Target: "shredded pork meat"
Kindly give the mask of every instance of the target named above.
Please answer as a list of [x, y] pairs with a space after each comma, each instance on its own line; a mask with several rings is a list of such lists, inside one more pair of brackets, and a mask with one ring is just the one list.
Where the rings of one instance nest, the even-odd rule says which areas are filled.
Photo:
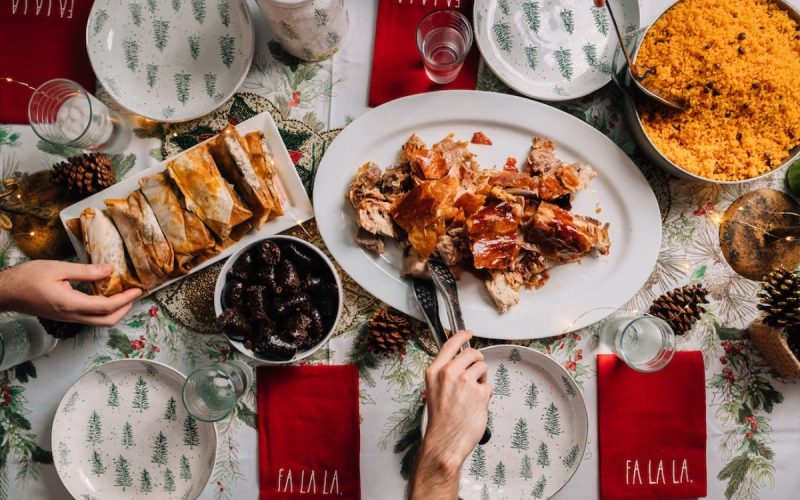
[[553, 141], [535, 137], [522, 172], [509, 163], [501, 169], [481, 169], [466, 142], [456, 141], [452, 134], [430, 147], [414, 133], [402, 147], [399, 161], [382, 172], [378, 166], [370, 162], [360, 167], [352, 183], [348, 197], [355, 210], [358, 229], [356, 241], [366, 249], [381, 254], [384, 250], [384, 237], [399, 239], [404, 246], [403, 271], [404, 276], [426, 276], [426, 260], [432, 256], [440, 257], [457, 275], [463, 268], [483, 273], [485, 286], [497, 309], [503, 313], [518, 303], [522, 288], [541, 288], [549, 280], [552, 267], [581, 259], [590, 254], [606, 255], [610, 248], [608, 225], [592, 218], [571, 213], [571, 204], [576, 192], [584, 189], [597, 174], [589, 165], [582, 163], [565, 163], [555, 156], [556, 145]]

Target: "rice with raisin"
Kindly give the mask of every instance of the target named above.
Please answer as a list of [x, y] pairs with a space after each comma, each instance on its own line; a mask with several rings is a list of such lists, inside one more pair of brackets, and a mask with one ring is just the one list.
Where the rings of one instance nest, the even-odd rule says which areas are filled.
[[800, 142], [800, 28], [779, 5], [767, 0], [681, 0], [659, 19], [648, 31], [637, 57], [637, 62], [656, 71], [652, 79], [652, 86], [688, 100], [689, 108], [682, 112], [672, 112], [648, 103], [641, 108], [642, 123], [647, 134], [659, 150], [675, 164], [692, 173], [705, 178], [728, 181], [751, 178], [775, 169]]

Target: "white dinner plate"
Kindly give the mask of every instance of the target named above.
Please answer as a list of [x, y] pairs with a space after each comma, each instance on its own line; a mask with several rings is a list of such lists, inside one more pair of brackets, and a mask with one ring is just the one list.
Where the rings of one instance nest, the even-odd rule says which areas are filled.
[[95, 0], [86, 26], [86, 43], [90, 62], [97, 77], [116, 102], [133, 112], [154, 120], [165, 122], [181, 122], [201, 117], [211, 112], [232, 96], [246, 77], [253, 59], [255, 39], [251, 15], [245, 0]]
[[391, 306], [421, 319], [422, 315], [415, 303], [409, 283], [401, 277], [402, 255], [397, 245], [387, 242], [385, 255], [378, 256], [355, 244], [355, 213], [345, 196], [356, 170], [367, 161], [374, 161], [384, 169], [396, 160], [403, 143], [415, 132], [430, 145], [452, 132], [460, 139], [469, 140], [475, 131], [483, 131], [493, 140], [494, 146], [469, 145], [483, 168], [503, 165], [507, 156], [515, 156], [522, 164], [527, 156], [532, 137], [539, 134], [557, 142], [556, 156], [567, 162], [581, 161], [591, 164], [598, 174], [587, 189], [577, 194], [573, 211], [610, 223], [611, 254], [602, 257], [587, 256], [580, 262], [554, 268], [550, 281], [540, 290], [522, 290], [520, 303], [504, 313], [497, 312], [482, 282], [465, 272], [458, 283], [466, 326], [482, 337], [509, 339], [542, 338], [585, 327], [605, 317], [610, 309], [620, 307], [640, 289], [650, 274], [656, 261], [661, 242], [661, 218], [655, 195], [643, 175], [626, 154], [601, 133], [582, 121], [552, 107], [527, 99], [496, 93], [469, 91], [439, 91], [395, 100], [370, 111], [346, 127], [331, 144], [318, 168], [314, 193], [315, 214], [320, 232], [329, 250], [345, 271], [366, 290]]
[[185, 377], [175, 369], [158, 362], [147, 360], [120, 359], [91, 368], [68, 389], [57, 409], [52, 428], [52, 448], [55, 467], [66, 488], [74, 498], [89, 499], [195, 499], [202, 492], [212, 473], [216, 457], [217, 436], [214, 424], [194, 420], [187, 412], [182, 402], [181, 392]]
[[[482, 56], [494, 73], [507, 85], [522, 94], [534, 98], [556, 101], [578, 98], [591, 93], [609, 82], [611, 78], [611, 63], [618, 41], [606, 7], [596, 8], [591, 0], [476, 0], [474, 5], [475, 37]], [[638, 0], [610, 0], [622, 33], [638, 29], [640, 24]]]
[[[548, 356], [529, 348], [509, 345], [497, 345], [482, 349], [488, 368], [488, 380], [493, 384], [494, 390], [489, 409], [489, 428], [492, 434], [488, 443], [476, 447], [462, 468], [459, 497], [465, 500], [515, 500], [525, 498], [540, 499], [553, 497], [572, 477], [583, 459], [588, 436], [588, 413], [583, 396], [566, 370]], [[426, 406], [422, 424], [423, 434], [427, 428], [427, 410]]]
[[[238, 124], [236, 128], [242, 135], [257, 130], [263, 131], [277, 166], [277, 173], [284, 196], [284, 215], [268, 221], [258, 230], [247, 233], [236, 243], [225, 248], [222, 252], [192, 268], [189, 274], [196, 272], [235, 253], [241, 248], [266, 236], [275, 234], [311, 218], [314, 212], [309, 198], [275, 124], [269, 112], [264, 112]], [[127, 198], [131, 193], [139, 188], [139, 179], [165, 170], [167, 163], [172, 157], [163, 161], [158, 165], [130, 175], [114, 185], [62, 210], [60, 216], [62, 222], [79, 258], [84, 262], [88, 262], [82, 240], [69, 230], [66, 224], [68, 220], [80, 217], [81, 212], [88, 207], [105, 210], [104, 200], [108, 198]], [[165, 282], [150, 290], [151, 293], [170, 284], [186, 276], [181, 276]]]

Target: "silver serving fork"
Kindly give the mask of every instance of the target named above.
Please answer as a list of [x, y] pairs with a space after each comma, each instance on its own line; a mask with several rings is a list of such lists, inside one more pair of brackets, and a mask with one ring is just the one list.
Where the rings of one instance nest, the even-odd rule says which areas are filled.
[[[433, 283], [438, 291], [442, 294], [450, 326], [451, 334], [466, 329], [460, 305], [456, 282], [448, 266], [439, 260], [429, 259], [427, 264]], [[432, 330], [439, 346], [444, 342], [446, 335], [439, 319], [438, 308], [438, 303], [435, 292], [429, 282], [415, 278], [413, 282], [415, 294], [429, 326]], [[481, 445], [485, 444], [491, 439], [491, 432], [487, 427], [479, 443]], [[461, 351], [470, 347], [469, 341], [461, 347]]]

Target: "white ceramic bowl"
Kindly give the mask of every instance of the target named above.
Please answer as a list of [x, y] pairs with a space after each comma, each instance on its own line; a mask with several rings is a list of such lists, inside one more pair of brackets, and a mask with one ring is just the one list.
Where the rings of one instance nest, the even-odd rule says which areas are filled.
[[308, 357], [312, 355], [328, 342], [339, 323], [343, 306], [343, 289], [340, 276], [330, 259], [318, 248], [306, 241], [294, 237], [282, 235], [274, 235], [256, 241], [242, 248], [234, 254], [225, 262], [217, 279], [214, 294], [214, 302], [215, 318], [223, 312], [222, 301], [222, 296], [228, 277], [229, 272], [236, 261], [253, 247], [267, 241], [285, 241], [294, 243], [311, 251], [326, 264], [333, 276], [337, 287], [338, 301], [336, 314], [334, 320], [329, 329], [319, 342], [309, 349], [297, 352], [293, 358], [285, 361], [277, 361], [261, 357], [253, 351], [245, 347], [243, 343], [232, 339], [228, 335], [223, 333], [231, 344], [241, 353], [258, 363], [269, 365], [280, 365], [293, 363]]

